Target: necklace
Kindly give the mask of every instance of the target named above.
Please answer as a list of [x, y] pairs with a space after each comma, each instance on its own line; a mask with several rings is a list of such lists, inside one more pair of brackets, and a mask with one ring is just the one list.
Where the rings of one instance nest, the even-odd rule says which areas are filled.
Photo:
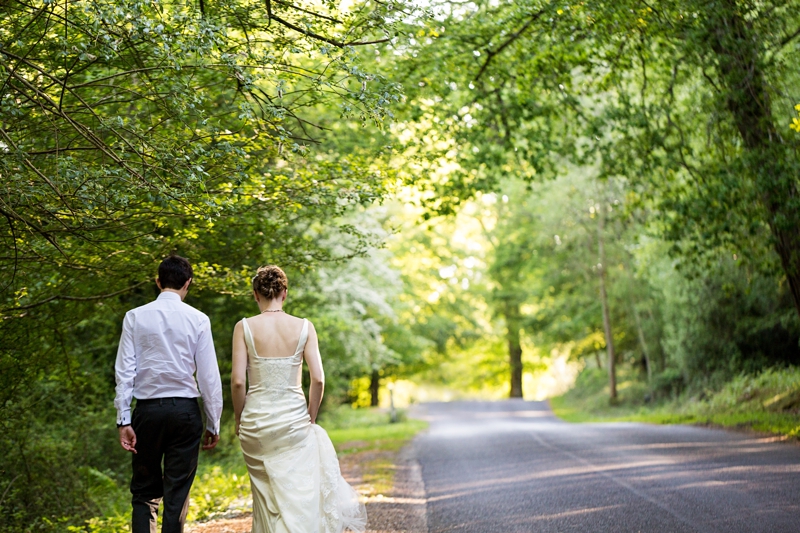
[[269, 312], [277, 313], [278, 312], [283, 312], [283, 310], [281, 309], [266, 309], [262, 311], [261, 310], [261, 314]]

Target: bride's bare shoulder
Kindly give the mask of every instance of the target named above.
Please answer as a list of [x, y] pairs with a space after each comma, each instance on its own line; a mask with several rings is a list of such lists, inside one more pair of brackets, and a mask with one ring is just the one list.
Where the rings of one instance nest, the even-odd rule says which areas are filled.
[[284, 315], [292, 324], [300, 323], [304, 320], [303, 318], [292, 315], [285, 313]]
[[278, 319], [281, 324], [287, 325], [292, 324], [290, 325], [300, 324], [305, 319], [286, 313], [275, 314], [271, 317], [266, 313], [261, 313], [247, 318], [248, 321], [257, 322], [263, 320], [270, 320], [270, 318]]

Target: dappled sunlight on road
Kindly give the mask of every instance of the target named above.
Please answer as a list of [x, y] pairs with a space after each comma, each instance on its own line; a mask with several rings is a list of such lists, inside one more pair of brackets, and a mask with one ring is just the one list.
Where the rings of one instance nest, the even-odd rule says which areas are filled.
[[[554, 418], [554, 414], [543, 411], [531, 410], [529, 411], [506, 411], [476, 412], [469, 412], [464, 414], [462, 418], [471, 419], [497, 419], [498, 417], [509, 418]], [[425, 414], [417, 417], [429, 422], [448, 419], [448, 415], [441, 415]]]
[[458, 530], [466, 532], [509, 531], [633, 531], [664, 532], [693, 531], [711, 532], [798, 531], [800, 525], [800, 448], [749, 435], [689, 426], [659, 426], [631, 423], [595, 424], [567, 424], [554, 417], [544, 402], [503, 401], [430, 404], [416, 411], [432, 423], [427, 434], [418, 437], [418, 447], [426, 489], [431, 532]]
[[597, 507], [568, 511], [547, 515], [543, 515], [531, 517], [532, 520], [549, 520], [567, 517], [577, 515], [582, 515], [610, 510], [620, 507], [620, 505], [612, 505], [608, 506]]

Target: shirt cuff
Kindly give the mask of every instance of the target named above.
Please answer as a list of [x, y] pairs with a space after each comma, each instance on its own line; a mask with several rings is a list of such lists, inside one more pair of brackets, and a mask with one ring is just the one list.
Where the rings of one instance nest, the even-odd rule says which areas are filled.
[[210, 423], [212, 422], [207, 423], [207, 428], [206, 426], [207, 431], [208, 431], [214, 435], [218, 435], [219, 433], [219, 429], [220, 425], [219, 421], [214, 422], [216, 423]]
[[117, 421], [117, 426], [130, 425], [131, 423], [131, 414], [129, 409], [124, 411], [118, 412]]

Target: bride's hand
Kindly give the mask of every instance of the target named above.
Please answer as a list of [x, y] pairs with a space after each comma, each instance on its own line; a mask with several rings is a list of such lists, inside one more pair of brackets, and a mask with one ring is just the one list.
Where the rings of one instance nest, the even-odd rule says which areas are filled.
[[235, 423], [235, 433], [238, 438], [240, 431], [240, 422], [238, 419]]

